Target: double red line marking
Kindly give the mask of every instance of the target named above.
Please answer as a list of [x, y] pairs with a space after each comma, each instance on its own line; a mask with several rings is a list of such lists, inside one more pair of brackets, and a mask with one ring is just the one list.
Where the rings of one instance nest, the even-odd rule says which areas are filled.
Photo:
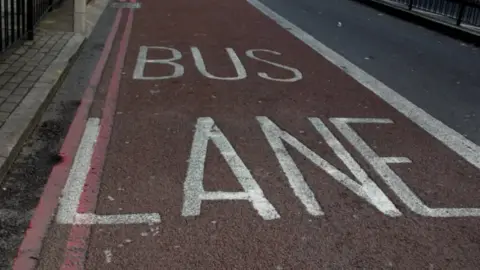
[[[123, 10], [119, 8], [110, 32], [106, 40], [104, 48], [89, 81], [89, 85], [85, 90], [83, 97], [60, 150], [60, 154], [63, 158], [63, 162], [54, 166], [34, 214], [19, 249], [12, 270], [34, 270], [38, 262], [42, 244], [51, 222], [55, 215], [55, 210], [69, 174], [71, 168], [88, 119], [89, 113], [97, 87], [102, 77], [106, 64], [111, 52], [115, 38], [120, 26]], [[133, 23], [133, 9], [129, 9], [126, 24], [120, 41], [113, 73], [110, 80], [105, 100], [99, 135], [96, 142], [90, 168], [77, 210], [78, 213], [91, 213], [95, 211], [104, 160], [112, 129], [122, 70]], [[84, 269], [85, 255], [90, 233], [90, 225], [72, 225], [67, 244], [64, 261], [60, 269]], [[131, 0], [134, 4], [137, 0]]]

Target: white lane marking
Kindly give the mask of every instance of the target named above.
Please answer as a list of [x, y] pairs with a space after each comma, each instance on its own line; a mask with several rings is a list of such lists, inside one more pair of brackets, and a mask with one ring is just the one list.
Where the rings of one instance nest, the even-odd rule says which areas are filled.
[[361, 124], [371, 123], [378, 124], [380, 123], [389, 124], [394, 122], [389, 119], [371, 119], [367, 118], [363, 119], [353, 118], [331, 118], [330, 120], [342, 134], [377, 172], [385, 182], [406, 205], [414, 212], [422, 216], [437, 217], [453, 217], [476, 216], [480, 216], [480, 208], [431, 208], [425, 205], [423, 202], [402, 180], [388, 165], [388, 161], [406, 161], [406, 158], [390, 157], [379, 157], [373, 150], [349, 125], [351, 123], [363, 123]]
[[[228, 140], [221, 131], [215, 124], [212, 118], [207, 117], [203, 118], [198, 118], [194, 135], [187, 174], [184, 184], [184, 201], [182, 211], [182, 216], [196, 216], [200, 215], [201, 209], [201, 202], [204, 200], [248, 200], [253, 206], [261, 217], [266, 220], [271, 220], [280, 218], [280, 216], [270, 202], [266, 199], [262, 190], [254, 179], [249, 170], [238, 155]], [[207, 152], [208, 144], [210, 140], [214, 143], [236, 177], [245, 192], [209, 192], [204, 190], [203, 184], [205, 160]]]
[[427, 113], [384, 84], [323, 44], [319, 41], [266, 6], [258, 0], [246, 0], [254, 7], [273, 20], [279, 25], [309, 46], [315, 51], [332, 63], [340, 68], [346, 73], [393, 107], [402, 114], [407, 117], [431, 135], [440, 141], [477, 168], [480, 169], [480, 147]]
[[384, 157], [380, 159], [384, 160], [382, 162], [389, 164], [399, 164], [412, 163], [412, 162], [409, 158], [403, 157]]
[[245, 79], [247, 76], [246, 70], [238, 56], [232, 48], [226, 48], [227, 53], [232, 61], [237, 73], [237, 77], [220, 77], [213, 75], [207, 71], [203, 58], [200, 51], [197, 47], [191, 47], [192, 56], [193, 56], [195, 64], [200, 73], [206, 77], [211, 79], [224, 80], [238, 80]]
[[[140, 46], [133, 74], [133, 79], [146, 80], [161, 80], [182, 77], [185, 70], [184, 66], [173, 61], [182, 59], [182, 55], [180, 51], [174, 48], [158, 46]], [[192, 45], [191, 51], [195, 65], [200, 73], [204, 76], [210, 79], [223, 80], [241, 80], [247, 78], [247, 71], [233, 48], [225, 48], [226, 51], [235, 68], [237, 75], [233, 77], [222, 77], [216, 76], [208, 72], [200, 50], [196, 47]], [[269, 60], [263, 59], [255, 55], [255, 52], [259, 52], [268, 53], [276, 55], [281, 55], [281, 53], [266, 49], [252, 49], [245, 52], [246, 56], [252, 59], [286, 70], [293, 72], [293, 77], [289, 78], [275, 78], [271, 77], [265, 72], [257, 72], [257, 75], [262, 78], [268, 80], [280, 82], [294, 82], [302, 79], [303, 77], [301, 72], [297, 69], [280, 64]], [[148, 63], [169, 65], [175, 68], [173, 74], [165, 76], [152, 76], [148, 77], [144, 75], [147, 62]], [[153, 49], [158, 50], [169, 50], [172, 54], [172, 58], [162, 59], [147, 59], [148, 51]], [[155, 94], [152, 90], [151, 94]]]
[[99, 132], [99, 118], [88, 118], [85, 129], [73, 163], [59, 202], [59, 209], [56, 218], [57, 223], [62, 224], [129, 224], [156, 223], [160, 223], [160, 215], [157, 213], [114, 215], [97, 215], [90, 213], [78, 214], [77, 210], [87, 175], [90, 169], [94, 148]]
[[379, 209], [379, 210], [387, 215], [395, 217], [403, 215], [402, 214], [375, 183], [366, 173], [328, 128], [319, 118], [308, 118], [312, 124], [325, 140], [326, 142], [334, 152], [337, 157], [341, 160], [352, 173], [361, 185], [359, 192], [363, 195], [358, 195], [363, 197]]
[[60, 199], [59, 209], [56, 218], [57, 222], [61, 224], [69, 224], [73, 223], [83, 188], [90, 166], [95, 144], [99, 133], [99, 118], [89, 118], [87, 121], [85, 130], [79, 146], [72, 166]]
[[352, 173], [360, 184], [356, 182], [300, 142], [293, 136], [282, 130], [266, 117], [256, 117], [284, 172], [288, 179], [289, 183], [295, 194], [305, 206], [308, 212], [312, 215], [323, 215], [313, 193], [306, 183], [302, 174], [287, 151], [282, 141], [287, 143], [337, 181], [373, 205], [380, 211], [386, 215], [394, 217], [403, 215], [374, 182], [368, 176], [360, 166], [350, 155], [319, 118], [310, 118], [311, 122], [327, 143]]
[[101, 224], [105, 225], [112, 224], [149, 224], [160, 223], [161, 219], [160, 214], [156, 213], [127, 214], [115, 215], [100, 215], [89, 213], [77, 213], [73, 224], [80, 225], [86, 225]]
[[[279, 129], [271, 120], [266, 117], [257, 117], [257, 120], [260, 124], [262, 130], [280, 165], [295, 195], [302, 203], [309, 214], [315, 216], [322, 216], [324, 213], [315, 197], [315, 195], [306, 182], [302, 174], [289, 154], [282, 141], [282, 140], [296, 148], [296, 149], [310, 160], [315, 159], [315, 154], [312, 155], [310, 150], [308, 149], [289, 134]], [[316, 164], [322, 168], [328, 167], [327, 170], [336, 170], [322, 159]]]
[[252, 49], [246, 51], [246, 55], [251, 58], [255, 60], [269, 64], [279, 68], [287, 70], [292, 72], [295, 75], [291, 78], [284, 79], [282, 78], [274, 78], [270, 77], [267, 73], [263, 72], [259, 72], [257, 73], [259, 77], [269, 80], [281, 82], [294, 82], [302, 79], [303, 78], [302, 74], [298, 69], [290, 67], [277, 63], [267, 60], [263, 59], [259, 57], [254, 54], [256, 52], [265, 52], [270, 53], [276, 55], [281, 55], [281, 53], [275, 51], [264, 49]]

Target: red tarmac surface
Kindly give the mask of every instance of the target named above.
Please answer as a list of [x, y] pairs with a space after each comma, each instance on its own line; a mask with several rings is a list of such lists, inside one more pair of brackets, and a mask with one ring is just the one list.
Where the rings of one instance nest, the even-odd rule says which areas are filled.
[[[79, 199], [69, 199], [66, 194], [44, 240], [37, 269], [355, 269], [480, 269], [480, 218], [474, 210], [445, 211], [450, 217], [436, 217], [435, 211], [422, 211], [416, 203], [405, 203], [414, 194], [430, 208], [474, 208], [480, 205], [480, 170], [432, 136], [247, 2], [238, 0], [172, 1], [144, 0], [139, 10], [123, 9], [117, 35], [90, 112], [87, 127], [98, 127], [99, 136], [91, 154], [84, 157], [78, 170], [92, 167], [86, 177], [76, 179], [85, 185]], [[386, 172], [381, 159], [361, 154], [362, 142], [335, 125], [335, 118], [374, 119], [389, 119], [392, 123], [349, 124], [364, 142], [380, 157], [403, 157], [403, 163], [386, 165], [392, 173]], [[102, 221], [77, 220], [76, 225], [58, 220], [67, 205], [76, 207], [76, 212], [108, 216]], [[147, 62], [143, 71], [134, 68], [142, 65], [139, 55], [143, 46], [149, 46], [146, 59], [170, 59], [174, 52], [182, 54], [177, 65]], [[118, 215], [158, 213], [162, 222], [135, 221], [125, 224]], [[225, 48], [235, 53], [245, 72], [245, 78], [225, 80], [207, 77], [237, 77], [240, 66], [236, 70]], [[385, 181], [393, 174], [411, 189], [411, 195], [404, 190], [394, 192]], [[289, 137], [284, 133], [275, 131], [275, 126], [289, 134], [306, 147], [297, 149], [275, 136]], [[199, 213], [194, 207], [196, 195], [204, 198], [236, 196], [241, 199], [202, 201]], [[344, 178], [363, 198], [332, 177]], [[202, 140], [210, 138], [204, 163]], [[171, 76], [175, 70], [182, 76], [166, 79], [145, 77]], [[202, 74], [198, 51], [209, 75]], [[207, 195], [201, 195], [195, 184], [202, 183]], [[16, 270], [26, 260], [20, 251]], [[262, 131], [261, 120], [269, 128], [271, 133]], [[314, 123], [326, 125], [321, 131], [316, 129]], [[288, 180], [298, 183], [296, 193]], [[313, 200], [306, 206], [300, 198]], [[453, 216], [468, 212], [467, 217]]]

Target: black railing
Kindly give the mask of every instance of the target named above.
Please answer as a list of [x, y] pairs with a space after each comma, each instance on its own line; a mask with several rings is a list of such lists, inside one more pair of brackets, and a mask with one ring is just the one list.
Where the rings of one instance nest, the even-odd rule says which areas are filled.
[[404, 5], [410, 10], [418, 10], [432, 13], [438, 15], [444, 16], [454, 20], [457, 25], [465, 24], [480, 27], [480, 0], [381, 0], [387, 2], [391, 2], [399, 4]]
[[3, 52], [18, 42], [20, 42], [26, 38], [32, 40], [34, 37], [34, 30], [39, 21], [52, 9], [53, 4], [60, 0], [0, 0], [0, 11], [1, 15], [0, 24], [0, 52]]

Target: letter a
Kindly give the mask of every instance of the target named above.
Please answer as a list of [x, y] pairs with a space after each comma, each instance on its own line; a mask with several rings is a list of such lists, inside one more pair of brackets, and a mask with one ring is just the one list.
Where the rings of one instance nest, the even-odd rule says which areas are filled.
[[[184, 202], [182, 212], [182, 216], [199, 216], [201, 209], [201, 202], [204, 200], [246, 200], [250, 202], [262, 218], [266, 220], [271, 220], [281, 218], [274, 207], [265, 197], [263, 192], [258, 184], [253, 178], [249, 170], [240, 158], [230, 143], [211, 118], [198, 118], [196, 126], [196, 131], [194, 136], [187, 174], [184, 184]], [[244, 191], [242, 192], [230, 192], [218, 191], [212, 192], [204, 190], [203, 183], [204, 169], [208, 143], [211, 140], [215, 144], [238, 180]]]

